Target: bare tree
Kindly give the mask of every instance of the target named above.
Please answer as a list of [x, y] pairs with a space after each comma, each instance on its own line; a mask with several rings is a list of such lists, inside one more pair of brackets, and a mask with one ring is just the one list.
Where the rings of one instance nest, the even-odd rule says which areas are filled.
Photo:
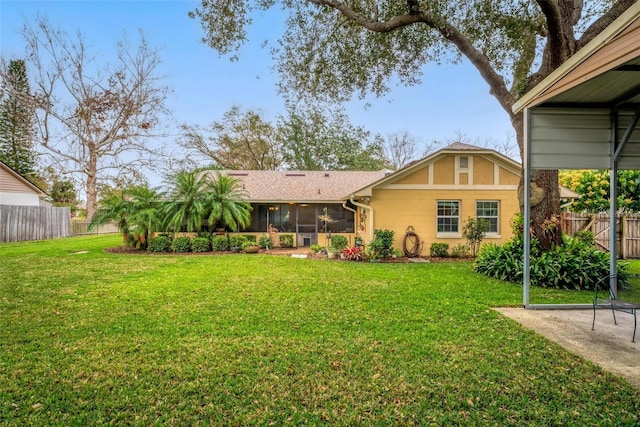
[[384, 157], [387, 163], [392, 167], [397, 170], [407, 165], [412, 161], [416, 160], [419, 155], [418, 148], [418, 141], [405, 130], [405, 131], [388, 135], [383, 144]]
[[160, 116], [166, 112], [164, 104], [168, 90], [156, 73], [160, 60], [158, 51], [150, 47], [141, 33], [138, 45], [132, 48], [126, 36], [117, 45], [115, 62], [98, 64], [95, 57], [91, 55], [83, 36], [79, 31], [73, 37], [61, 30], [53, 28], [45, 18], [39, 17], [33, 27], [26, 23], [22, 33], [27, 45], [27, 57], [34, 76], [34, 98], [39, 135], [45, 151], [65, 172], [82, 176], [87, 202], [87, 219], [91, 220], [96, 208], [98, 181], [117, 174], [125, 167], [148, 165], [154, 153], [149, 138], [156, 136]]

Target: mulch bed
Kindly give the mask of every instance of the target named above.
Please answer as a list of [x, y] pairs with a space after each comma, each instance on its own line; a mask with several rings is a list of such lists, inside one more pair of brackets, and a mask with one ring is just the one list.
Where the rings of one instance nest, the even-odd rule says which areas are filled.
[[[185, 253], [166, 252], [162, 253], [154, 253], [127, 246], [118, 246], [104, 249], [106, 253], [123, 254], [152, 255], [170, 255], [197, 256], [207, 256], [234, 255], [235, 253], [230, 251], [195, 253], [191, 252]], [[473, 258], [451, 258], [421, 257], [428, 262], [435, 262], [439, 263], [448, 262], [473, 261]], [[268, 251], [260, 250], [259, 254], [284, 256], [288, 256], [292, 255], [291, 250], [274, 248]], [[410, 258], [404, 257], [380, 260], [381, 263], [405, 263], [412, 262]], [[306, 253], [307, 259], [325, 260], [326, 256], [323, 254]], [[334, 261], [347, 261], [340, 259], [335, 259]]]

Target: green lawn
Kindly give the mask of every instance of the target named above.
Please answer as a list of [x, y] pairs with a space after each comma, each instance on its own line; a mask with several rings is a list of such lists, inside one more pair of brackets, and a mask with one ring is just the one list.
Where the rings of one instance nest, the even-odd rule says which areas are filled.
[[[117, 235], [0, 245], [0, 422], [5, 425], [94, 425], [98, 424], [331, 425], [639, 425], [640, 391], [493, 311], [491, 306], [520, 306], [522, 287], [474, 275], [471, 263], [413, 264], [377, 264], [311, 260], [262, 255], [204, 256], [114, 255], [102, 250], [120, 243]], [[589, 301], [593, 294], [533, 289], [534, 298], [557, 302]]]

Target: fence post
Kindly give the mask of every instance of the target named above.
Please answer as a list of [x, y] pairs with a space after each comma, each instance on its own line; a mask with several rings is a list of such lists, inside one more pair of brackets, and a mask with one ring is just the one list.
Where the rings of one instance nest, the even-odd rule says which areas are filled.
[[626, 255], [627, 253], [626, 249], [627, 241], [627, 218], [626, 214], [621, 215], [620, 228], [620, 258], [622, 259], [626, 259]]

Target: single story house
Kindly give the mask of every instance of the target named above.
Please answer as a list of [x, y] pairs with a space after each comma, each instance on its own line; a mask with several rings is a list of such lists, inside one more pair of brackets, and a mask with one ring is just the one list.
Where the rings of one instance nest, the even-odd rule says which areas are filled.
[[21, 175], [4, 163], [0, 161], [0, 205], [33, 206], [50, 206], [50, 203], [43, 201], [47, 194]]
[[[328, 233], [344, 235], [352, 246], [358, 236], [365, 244], [373, 239], [375, 229], [389, 229], [395, 232], [394, 248], [403, 248], [407, 228], [412, 227], [421, 242], [420, 255], [429, 255], [431, 244], [435, 242], [448, 243], [450, 248], [466, 242], [462, 232], [468, 217], [483, 218], [489, 221], [489, 229], [484, 239], [499, 244], [512, 237], [510, 222], [516, 213], [520, 212], [517, 191], [521, 174], [521, 164], [493, 150], [456, 142], [398, 171], [281, 171], [225, 170], [217, 172], [237, 178], [253, 208], [251, 225], [241, 233], [264, 235], [271, 231], [293, 236], [293, 245], [299, 247], [313, 244], [328, 245]], [[561, 198], [566, 199], [578, 196], [571, 191], [561, 186]], [[325, 222], [322, 218], [327, 214], [333, 221]]]

